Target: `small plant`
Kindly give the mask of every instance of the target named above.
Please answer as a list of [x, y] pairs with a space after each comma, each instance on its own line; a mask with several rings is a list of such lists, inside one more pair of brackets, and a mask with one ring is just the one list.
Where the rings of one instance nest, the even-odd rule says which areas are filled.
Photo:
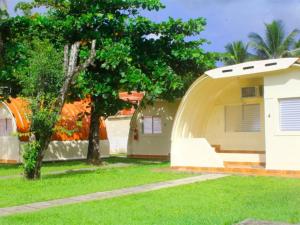
[[24, 172], [26, 176], [31, 178], [34, 177], [35, 165], [36, 165], [37, 157], [40, 147], [39, 143], [37, 141], [33, 141], [24, 145], [23, 157], [24, 163], [23, 162]]

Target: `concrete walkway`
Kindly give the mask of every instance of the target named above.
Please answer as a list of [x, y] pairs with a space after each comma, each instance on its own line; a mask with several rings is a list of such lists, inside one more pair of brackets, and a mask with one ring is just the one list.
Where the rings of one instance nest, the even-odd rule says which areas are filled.
[[203, 175], [174, 180], [138, 186], [126, 188], [110, 191], [93, 193], [74, 197], [67, 198], [34, 203], [30, 204], [23, 205], [4, 208], [0, 208], [0, 216], [6, 216], [15, 214], [19, 213], [23, 213], [32, 212], [47, 208], [65, 205], [90, 201], [106, 199], [123, 196], [134, 194], [143, 193], [151, 191], [183, 185], [206, 181], [208, 180], [212, 180], [224, 177], [229, 175], [221, 174], [207, 174]]

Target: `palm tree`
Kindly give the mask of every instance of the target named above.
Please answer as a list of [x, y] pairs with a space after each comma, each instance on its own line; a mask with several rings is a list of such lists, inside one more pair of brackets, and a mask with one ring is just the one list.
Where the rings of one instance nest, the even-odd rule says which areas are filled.
[[292, 49], [294, 48], [296, 36], [299, 34], [299, 30], [295, 29], [290, 33], [286, 36], [285, 30], [282, 21], [278, 20], [275, 20], [270, 23], [265, 25], [265, 38], [256, 33], [250, 33], [249, 36], [250, 42], [250, 46], [255, 50], [256, 54], [259, 59], [265, 59], [280, 58], [289, 56]]
[[229, 65], [236, 64], [244, 62], [249, 61], [251, 57], [251, 55], [248, 51], [248, 44], [245, 44], [241, 41], [236, 41], [231, 43], [230, 43], [225, 46], [226, 53], [222, 60], [223, 61], [225, 65]]
[[289, 52], [289, 56], [296, 57], [300, 57], [300, 40], [298, 40], [294, 45], [293, 49], [290, 51]]

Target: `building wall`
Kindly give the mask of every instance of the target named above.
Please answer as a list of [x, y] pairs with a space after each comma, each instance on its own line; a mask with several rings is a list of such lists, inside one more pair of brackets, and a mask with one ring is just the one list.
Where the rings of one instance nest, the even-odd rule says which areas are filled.
[[[132, 119], [130, 126], [130, 130], [128, 144], [128, 155], [135, 156], [167, 156], [170, 154], [171, 142], [171, 135], [173, 124], [174, 118], [178, 108], [179, 100], [171, 103], [164, 101], [157, 101], [152, 105], [146, 106], [146, 108], [142, 108], [138, 109]], [[162, 134], [143, 134], [143, 116], [157, 116], [161, 117], [162, 129]], [[135, 128], [137, 131], [137, 140], [134, 139], [135, 133]]]
[[[235, 154], [226, 155], [216, 153], [212, 145], [220, 145], [222, 150], [265, 150], [264, 131], [264, 115], [263, 98], [254, 98], [242, 99], [240, 92], [241, 87], [254, 86], [258, 86], [263, 83], [263, 79], [256, 77], [234, 78], [214, 79], [204, 76], [197, 80], [188, 91], [181, 103], [176, 117], [176, 121], [173, 128], [172, 137], [172, 143], [171, 166], [178, 166], [213, 167], [223, 167], [223, 161], [234, 161], [241, 158], [240, 156], [244, 155], [244, 161], [249, 162], [264, 161], [264, 157], [257, 155], [255, 159], [251, 154], [244, 154], [239, 155]], [[260, 104], [260, 116], [261, 128], [260, 132], [225, 132], [225, 107], [233, 105], [241, 105], [244, 104]]]
[[224, 167], [222, 157], [215, 152], [215, 150], [207, 140], [205, 136], [208, 118], [214, 106], [214, 100], [220, 91], [230, 83], [231, 79], [214, 80], [207, 76], [203, 76], [196, 80], [186, 93], [181, 102], [177, 112], [172, 131], [171, 158], [171, 166], [182, 166], [205, 167]]
[[[214, 105], [208, 115], [205, 115], [208, 117], [205, 134], [204, 135], [210, 144], [215, 145], [220, 145], [222, 150], [252, 150], [265, 151], [264, 123], [264, 106], [262, 97], [254, 98], [241, 98], [241, 88], [244, 87], [254, 86], [258, 86], [263, 84], [263, 79], [255, 78], [248, 78], [246, 79], [234, 79], [231, 84], [222, 90], [218, 95], [214, 101]], [[260, 104], [260, 132], [231, 132], [225, 131], [225, 106], [235, 106], [246, 105], [248, 104]]]
[[[20, 142], [20, 140], [23, 140], [22, 136], [18, 137], [17, 132], [17, 119], [13, 115], [10, 108], [8, 107], [6, 103], [0, 102], [0, 120], [7, 119], [11, 119], [11, 129], [7, 130], [0, 130], [0, 163], [16, 163], [21, 162], [22, 158], [21, 147], [25, 142]], [[86, 136], [86, 130], [88, 131], [88, 126], [84, 127], [85, 135], [83, 131], [79, 133], [79, 136], [75, 136], [73, 133], [72, 140], [67, 140], [71, 137], [64, 138], [65, 141], [61, 141], [58, 139], [54, 139], [59, 141], [53, 141], [51, 142], [48, 150], [45, 155], [45, 161], [67, 160], [80, 159], [85, 159], [87, 154], [88, 145], [88, 141], [83, 139], [85, 141], [76, 140], [83, 137], [82, 134]], [[109, 157], [109, 143], [107, 139], [105, 125], [102, 121], [100, 129], [100, 138], [105, 140], [100, 140], [100, 145], [101, 157]], [[12, 109], [15, 109], [15, 116], [20, 116], [18, 112], [24, 112], [25, 106], [20, 106], [21, 110], [17, 110], [19, 109], [11, 106]], [[24, 120], [19, 120], [19, 126], [27, 125]], [[25, 133], [28, 131], [21, 129], [20, 133]], [[67, 136], [66, 134], [60, 134], [60, 137]], [[14, 100], [15, 103], [21, 101], [19, 98], [18, 100]], [[66, 107], [74, 106], [69, 104], [70, 106]], [[56, 138], [59, 136], [56, 134]], [[76, 103], [77, 105], [80, 103]]]
[[295, 170], [300, 170], [300, 132], [297, 131], [293, 132], [284, 132], [280, 131], [279, 106], [279, 98], [285, 98], [300, 97], [300, 71], [299, 67], [293, 67], [286, 71], [280, 71], [265, 77], [264, 81], [265, 85], [265, 104], [266, 136], [266, 169]]
[[[65, 160], [82, 159], [86, 159], [88, 146], [88, 141], [52, 141], [45, 155], [45, 157], [44, 161], [54, 161]], [[101, 157], [109, 157], [109, 144], [108, 140], [101, 140], [100, 143], [100, 151]]]
[[[18, 162], [20, 158], [19, 153], [19, 140], [16, 134], [16, 124], [13, 116], [8, 108], [6, 104], [0, 102], [0, 119], [10, 119], [9, 123], [10, 123], [12, 133], [7, 134], [5, 133], [0, 132], [0, 162], [9, 163], [13, 163]], [[5, 129], [6, 128], [2, 127], [0, 129], [4, 128]], [[1, 126], [3, 126], [2, 123]], [[1, 136], [4, 135], [6, 136]]]
[[1, 162], [6, 163], [16, 163], [20, 161], [19, 146], [20, 143], [18, 137], [12, 136], [8, 137], [0, 137], [0, 164]]
[[[50, 144], [48, 149], [45, 154], [44, 161], [60, 161], [69, 160], [86, 159], [88, 146], [88, 141], [52, 141]], [[101, 140], [100, 143], [100, 147], [101, 157], [109, 157], [109, 144], [108, 140]], [[24, 142], [21, 142], [21, 150], [23, 144], [24, 146]], [[20, 161], [22, 161], [22, 157], [20, 155]]]
[[110, 154], [127, 154], [127, 149], [129, 132], [130, 128], [130, 123], [132, 116], [113, 116], [115, 117], [110, 117], [105, 121], [110, 147]]

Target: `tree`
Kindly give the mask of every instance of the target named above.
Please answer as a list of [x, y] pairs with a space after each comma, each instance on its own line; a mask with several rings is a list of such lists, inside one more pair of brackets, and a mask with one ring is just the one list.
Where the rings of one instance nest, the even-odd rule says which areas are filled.
[[[0, 1], [0, 24], [7, 20], [9, 16], [7, 10], [7, 4], [5, 0], [1, 0], [3, 1]], [[0, 32], [0, 65], [3, 65], [3, 54], [4, 44], [2, 32]]]
[[[88, 153], [88, 160], [92, 163], [100, 163], [98, 124], [101, 116], [106, 117], [114, 114], [119, 110], [123, 108], [125, 103], [118, 99], [119, 90], [130, 91], [143, 91], [147, 93], [145, 100], [150, 102], [158, 98], [172, 100], [183, 95], [186, 89], [192, 81], [206, 70], [214, 67], [214, 56], [203, 51], [200, 47], [207, 41], [197, 37], [204, 28], [206, 21], [202, 18], [186, 21], [170, 19], [161, 23], [155, 23], [140, 15], [140, 10], [158, 10], [164, 7], [159, 0], [130, 0], [126, 1], [118, 0], [110, 0], [100, 1], [94, 0], [78, 1], [72, 0], [50, 1], [36, 0], [29, 4], [22, 4], [22, 8], [29, 10], [34, 7], [45, 6], [50, 8], [50, 16], [56, 20], [59, 28], [68, 42], [97, 40], [96, 57], [93, 67], [89, 67], [85, 72], [79, 75], [75, 85], [73, 94], [82, 97], [89, 95], [92, 101], [91, 123]], [[194, 41], [187, 41], [187, 37], [196, 36]], [[82, 50], [81, 57], [86, 57], [86, 53]]]
[[44, 16], [36, 14], [32, 16], [19, 16], [2, 19], [0, 23], [0, 34], [2, 35], [3, 45], [0, 64], [0, 86], [4, 86], [9, 87], [12, 96], [16, 96], [21, 92], [21, 87], [18, 78], [18, 74], [21, 74], [28, 65], [31, 49], [33, 48], [32, 44], [32, 40], [36, 39], [43, 40], [49, 40], [56, 50], [61, 51], [64, 47], [65, 44], [73, 44], [71, 43], [66, 43], [59, 30], [55, 20], [52, 19], [46, 15]]
[[257, 57], [261, 59], [265, 59], [280, 58], [289, 56], [291, 51], [294, 46], [296, 37], [299, 33], [299, 29], [294, 29], [290, 34], [286, 35], [283, 23], [279, 20], [275, 20], [270, 23], [265, 25], [265, 38], [256, 33], [249, 33], [250, 43], [251, 47], [255, 50]]
[[225, 46], [226, 53], [222, 60], [226, 64], [224, 65], [229, 65], [241, 63], [245, 62], [250, 60], [252, 56], [248, 51], [248, 44], [244, 44], [242, 41], [237, 41], [230, 43]]
[[94, 59], [95, 55], [95, 41], [93, 41], [90, 54], [87, 60], [78, 65], [78, 56], [80, 44], [79, 42], [74, 43], [71, 47], [65, 46], [64, 53], [58, 51], [47, 41], [33, 40], [33, 49], [30, 53], [28, 67], [24, 67], [18, 78], [22, 87], [22, 94], [29, 99], [31, 114], [30, 119], [31, 123], [30, 130], [30, 139], [29, 143], [25, 145], [24, 158], [24, 166], [26, 179], [40, 179], [40, 172], [44, 155], [47, 150], [57, 122], [61, 113], [64, 104], [70, 87], [76, 75], [90, 66]]

